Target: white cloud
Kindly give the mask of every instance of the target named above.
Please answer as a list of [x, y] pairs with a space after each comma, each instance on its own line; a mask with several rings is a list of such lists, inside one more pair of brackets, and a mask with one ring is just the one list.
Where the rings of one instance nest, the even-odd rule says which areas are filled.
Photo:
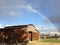
[[6, 25], [4, 26], [12, 26], [8, 24]]
[[51, 34], [55, 33], [55, 34], [59, 32], [50, 32]]
[[0, 28], [3, 28], [7, 26], [12, 26], [8, 24], [7, 24], [3, 26], [4, 25], [0, 24]]
[[0, 27], [1, 29], [1, 25], [0, 23]]
[[3, 28], [7, 26], [11, 26], [12, 25], [7, 24], [4, 26], [1, 24], [0, 23], [0, 28]]
[[15, 14], [14, 11], [11, 11], [10, 14], [12, 16], [16, 15]]
[[31, 11], [36, 12], [38, 11], [34, 9], [32, 9], [34, 8], [30, 5], [27, 5], [26, 8]]
[[[15, 8], [15, 7], [18, 7], [19, 8], [21, 7], [21, 8], [25, 8], [33, 12], [37, 12], [37, 10], [36, 10], [32, 7], [32, 5], [27, 2], [27, 1], [24, 1], [24, 0], [11, 0], [11, 1], [9, 1], [7, 0], [7, 2], [6, 1], [2, 1], [0, 2], [1, 3], [0, 8], [9, 8], [9, 7], [14, 7]], [[13, 11], [12, 14], [13, 14]], [[2, 2], [2, 3], [1, 2]], [[9, 2], [9, 3], [8, 3]], [[7, 4], [6, 3], [7, 3]], [[11, 4], [10, 3], [11, 3]]]
[[33, 8], [30, 4], [26, 5], [20, 5], [21, 8], [24, 8], [29, 10], [33, 12], [39, 12]]
[[0, 23], [0, 28], [5, 28], [1, 25]]
[[50, 27], [47, 25], [39, 25], [35, 27], [37, 28], [35, 29], [42, 30], [52, 30], [57, 31], [57, 30], [54, 26], [50, 26]]
[[[10, 8], [14, 8], [17, 9], [18, 8], [20, 10], [20, 8], [23, 8], [36, 13], [36, 14], [37, 10], [35, 10], [31, 4], [29, 4], [27, 1], [24, 1], [24, 0], [10, 0], [9, 1], [7, 0], [7, 2], [3, 0], [3, 1], [0, 2], [2, 4], [0, 5], [0, 9], [4, 9], [2, 12], [2, 15], [5, 17], [5, 16], [11, 16], [12, 17], [12, 16], [15, 16], [15, 13], [14, 10], [10, 11]], [[6, 11], [4, 11], [6, 9]], [[6, 12], [5, 14], [4, 12]], [[4, 16], [4, 15], [6, 15]], [[2, 3], [1, 2], [2, 2]], [[17, 11], [17, 10], [16, 11]], [[0, 15], [1, 15], [1, 14]]]
[[[22, 4], [18, 5], [11, 5], [7, 6], [9, 5], [1, 6], [0, 8], [4, 9], [5, 8], [7, 9], [6, 14], [5, 12], [3, 15], [2, 13], [3, 17], [4, 15], [5, 14], [5, 16], [9, 16], [11, 16], [11, 17], [16, 15], [16, 12], [15, 14], [14, 10], [9, 11], [7, 8], [11, 7], [16, 8], [18, 8], [20, 10], [22, 8], [26, 9], [35, 13], [39, 12], [38, 11], [34, 9], [32, 5], [28, 4]], [[6, 11], [2, 11], [4, 12]]]

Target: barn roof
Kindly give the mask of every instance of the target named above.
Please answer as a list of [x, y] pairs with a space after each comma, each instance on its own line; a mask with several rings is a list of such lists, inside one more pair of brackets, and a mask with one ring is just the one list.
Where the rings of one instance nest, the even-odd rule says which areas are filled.
[[20, 28], [27, 27], [27, 25], [16, 25], [14, 26], [8, 26], [4, 28]]
[[29, 24], [25, 25], [21, 25], [9, 26], [4, 27], [6, 28], [22, 28], [32, 25], [34, 27], [36, 27], [32, 24]]
[[10, 29], [17, 28], [24, 28], [29, 26], [33, 26], [37, 32], [39, 32], [35, 27], [33, 24], [28, 24], [24, 25], [19, 25], [11, 26], [7, 26], [4, 28], [0, 28], [0, 30]]

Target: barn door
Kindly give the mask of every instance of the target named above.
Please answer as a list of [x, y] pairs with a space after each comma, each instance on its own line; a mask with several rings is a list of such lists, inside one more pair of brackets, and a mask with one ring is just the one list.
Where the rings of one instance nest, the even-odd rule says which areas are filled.
[[32, 42], [32, 33], [33, 32], [29, 31], [29, 38]]

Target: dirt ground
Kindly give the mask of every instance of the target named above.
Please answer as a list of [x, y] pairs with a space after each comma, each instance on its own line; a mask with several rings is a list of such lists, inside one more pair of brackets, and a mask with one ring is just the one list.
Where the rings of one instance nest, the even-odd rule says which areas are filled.
[[[37, 41], [33, 41], [26, 44], [27, 45], [60, 45], [60, 43], [53, 43], [43, 42]], [[19, 43], [17, 44], [3, 44], [6, 45], [26, 45], [24, 44]], [[0, 45], [4, 45], [2, 44], [0, 44]]]
[[34, 41], [35, 42], [30, 42], [26, 45], [60, 45], [60, 43], [48, 43], [44, 42]]

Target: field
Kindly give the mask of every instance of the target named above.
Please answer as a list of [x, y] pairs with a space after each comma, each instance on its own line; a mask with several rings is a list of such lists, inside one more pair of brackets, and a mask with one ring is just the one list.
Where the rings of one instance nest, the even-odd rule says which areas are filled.
[[[25, 45], [60, 45], [60, 39], [41, 39], [38, 41], [31, 41]], [[7, 45], [24, 45], [26, 44], [19, 43], [17, 44], [4, 44]], [[2, 44], [0, 44], [0, 45], [4, 45]]]
[[40, 43], [41, 42], [45, 42], [52, 43], [60, 43], [60, 39], [41, 39]]
[[39, 41], [34, 41], [27, 44], [28, 45], [60, 45], [60, 39], [42, 39]]

